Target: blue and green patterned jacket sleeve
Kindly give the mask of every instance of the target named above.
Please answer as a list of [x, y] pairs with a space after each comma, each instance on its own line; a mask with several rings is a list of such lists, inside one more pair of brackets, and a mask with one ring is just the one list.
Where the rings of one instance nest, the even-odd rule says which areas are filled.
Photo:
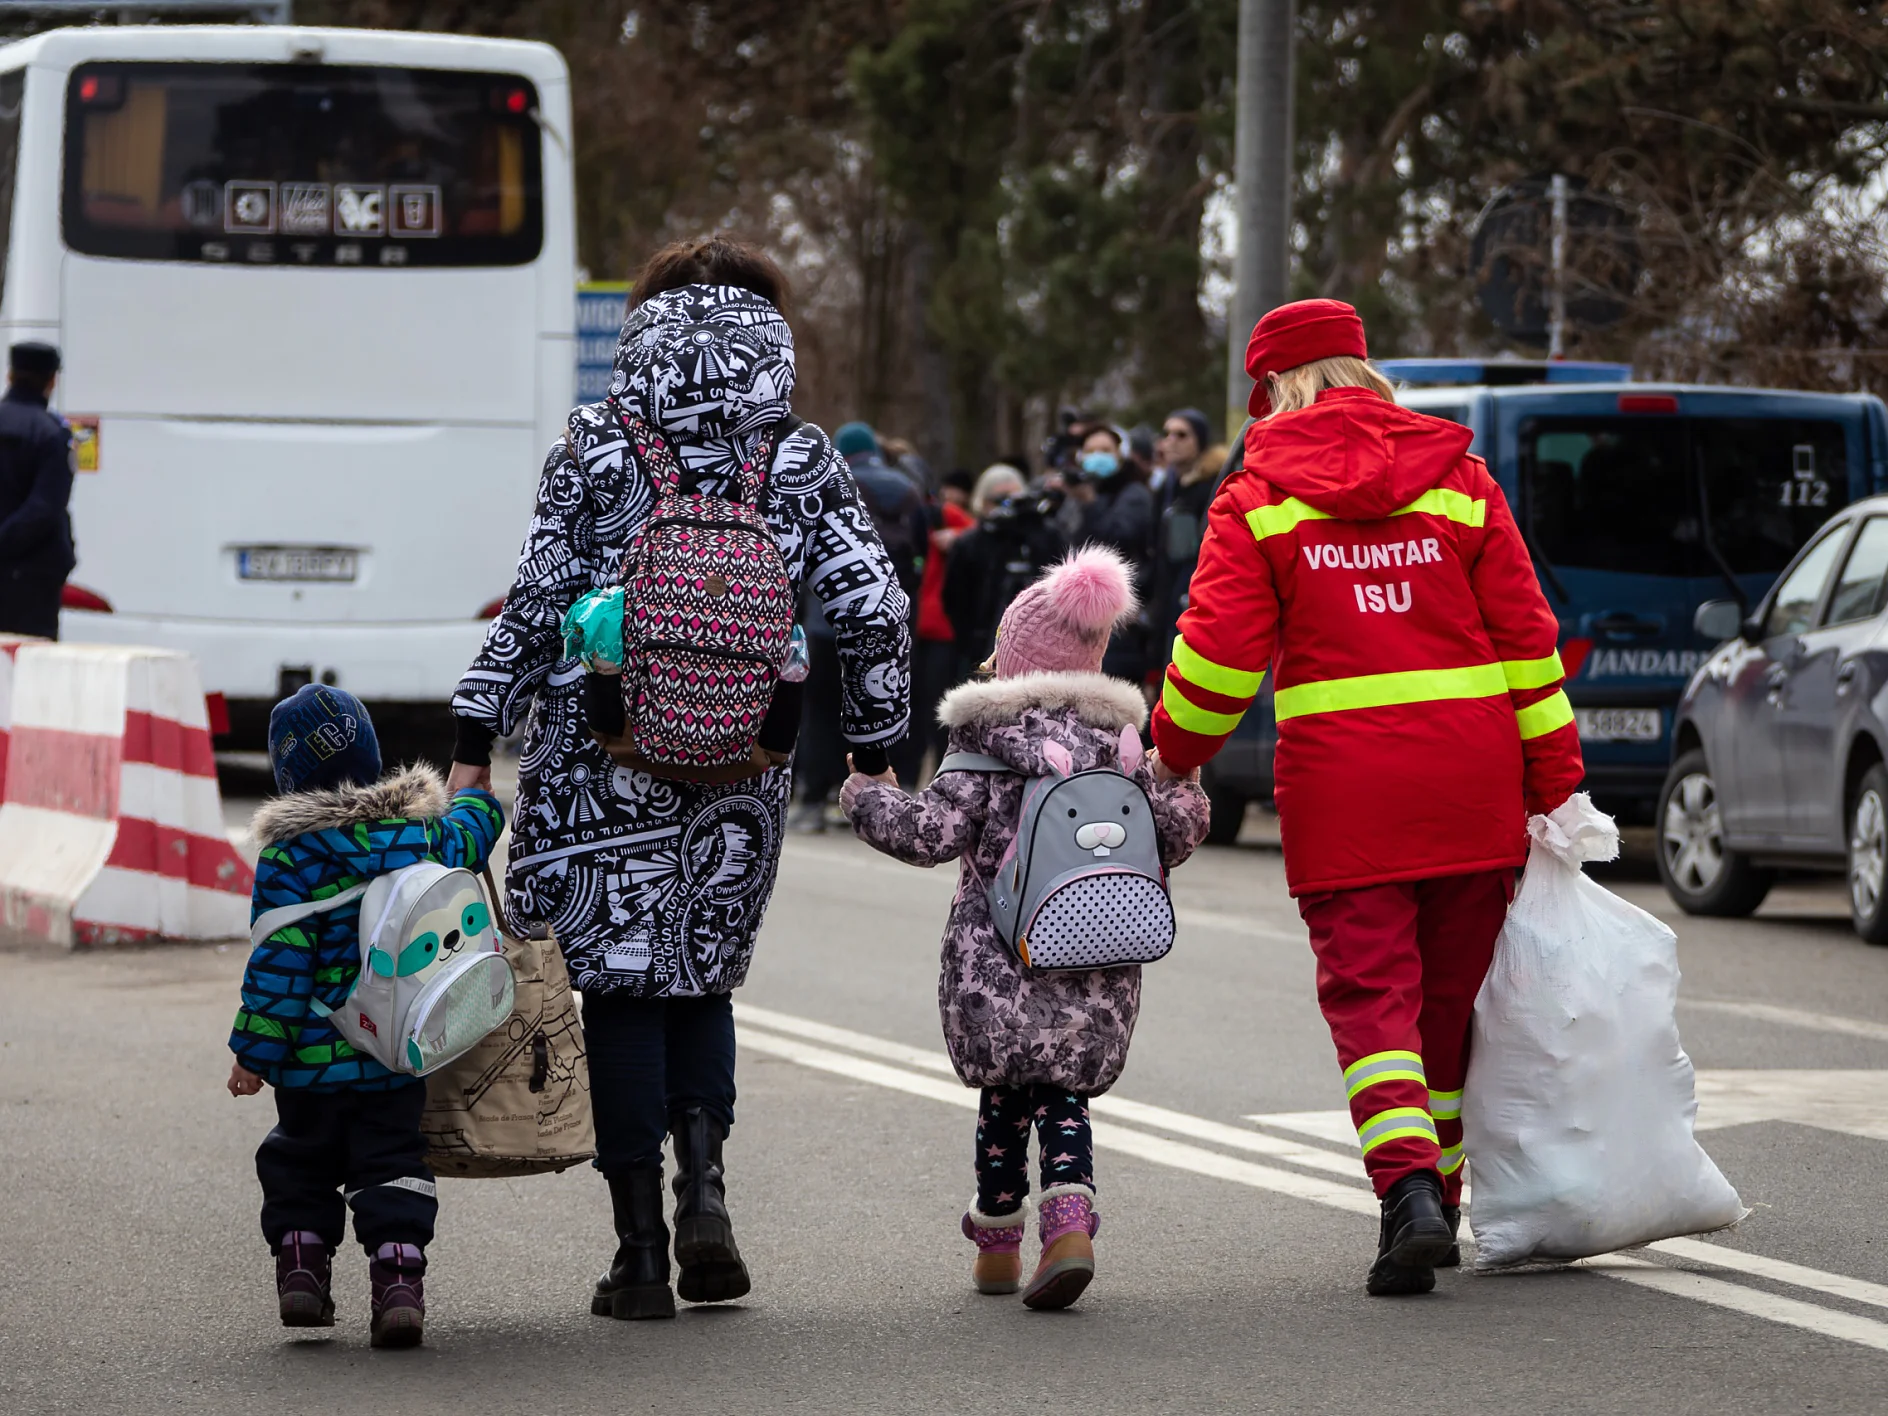
[[[330, 1090], [345, 1087], [384, 1088], [412, 1081], [358, 1055], [325, 1019], [310, 1010], [314, 997], [334, 1008], [348, 995], [358, 971], [360, 906], [356, 901], [281, 928], [253, 947], [242, 985], [242, 1000], [229, 1041], [238, 1062], [276, 1086]], [[261, 850], [252, 900], [252, 919], [279, 906], [326, 898], [361, 882], [426, 860], [476, 870], [484, 865], [503, 826], [503, 813], [496, 799], [484, 791], [461, 791], [441, 818], [393, 818], [310, 831]]]

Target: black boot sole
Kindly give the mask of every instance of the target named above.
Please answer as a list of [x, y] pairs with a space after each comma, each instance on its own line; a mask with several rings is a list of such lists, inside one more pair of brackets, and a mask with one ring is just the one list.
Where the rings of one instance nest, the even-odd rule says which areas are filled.
[[662, 1319], [675, 1317], [674, 1297], [667, 1284], [630, 1286], [593, 1295], [591, 1315], [624, 1320]]
[[751, 1279], [735, 1245], [730, 1225], [726, 1220], [713, 1216], [699, 1216], [675, 1221], [675, 1251], [678, 1270], [677, 1292], [684, 1301], [695, 1303], [727, 1302], [746, 1296], [751, 1290]]

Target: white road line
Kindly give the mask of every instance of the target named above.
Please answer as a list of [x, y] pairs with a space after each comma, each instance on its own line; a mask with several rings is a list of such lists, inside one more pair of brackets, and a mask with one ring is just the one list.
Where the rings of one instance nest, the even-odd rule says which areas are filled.
[[[837, 1076], [931, 1099], [965, 1110], [976, 1110], [976, 1092], [939, 1073], [949, 1065], [939, 1054], [751, 1005], [735, 1004], [743, 1047]], [[1887, 1323], [1622, 1254], [1581, 1261], [1576, 1268], [1643, 1288], [1888, 1352]], [[1093, 1126], [1096, 1146], [1176, 1169], [1305, 1200], [1353, 1214], [1376, 1216], [1377, 1203], [1369, 1191], [1247, 1161], [1102, 1120]], [[1649, 1246], [1676, 1259], [1701, 1262], [1853, 1301], [1888, 1307], [1888, 1287], [1694, 1240], [1678, 1239]], [[1114, 1114], [1206, 1139], [1218, 1139], [1221, 1129], [1246, 1141], [1256, 1139], [1236, 1129], [1162, 1108], [1116, 1101]], [[814, 1037], [868, 1056], [833, 1051], [800, 1039]], [[872, 1056], [895, 1057], [905, 1066], [871, 1060]], [[1097, 1098], [1094, 1109], [1105, 1111], [1109, 1098]]]
[[1888, 1308], [1888, 1286], [1815, 1269], [1749, 1252], [1689, 1238], [1679, 1238], [1652, 1243], [1648, 1248], [1681, 1259], [1709, 1264], [1777, 1282], [1808, 1289], [1857, 1303]]
[[[1364, 1179], [1358, 1158], [1144, 1103], [1108, 1095], [1091, 1100], [1091, 1113], [1203, 1140], [1342, 1176], [1360, 1186]], [[955, 1076], [952, 1066], [944, 1054], [738, 1002], [733, 1006], [737, 1021], [903, 1065]]]
[[1861, 1019], [1757, 1002], [1679, 997], [1679, 1007], [1713, 1012], [1776, 1024], [1888, 1042], [1888, 1024]]
[[1677, 1296], [1888, 1352], [1888, 1323], [1737, 1285], [1686, 1270], [1671, 1268], [1621, 1255], [1612, 1255], [1578, 1262], [1574, 1267], [1666, 1294]]
[[[1264, 1166], [1098, 1120], [1092, 1126], [1094, 1145], [1176, 1168], [1375, 1217], [1378, 1213], [1378, 1204], [1369, 1192], [1312, 1177]], [[940, 1101], [974, 1112], [978, 1105], [978, 1093], [958, 1083], [819, 1048], [791, 1038], [770, 1035], [749, 1027], [741, 1032], [740, 1045], [819, 1070]]]

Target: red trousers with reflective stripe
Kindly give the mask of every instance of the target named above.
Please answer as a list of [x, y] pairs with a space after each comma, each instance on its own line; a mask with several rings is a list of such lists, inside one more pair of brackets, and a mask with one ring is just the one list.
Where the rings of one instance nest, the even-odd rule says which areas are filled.
[[[1318, 997], [1336, 1046], [1341, 1067], [1355, 1070], [1350, 1108], [1364, 1144], [1366, 1169], [1380, 1198], [1399, 1179], [1418, 1170], [1442, 1170], [1445, 1156], [1459, 1157], [1462, 1135], [1458, 1104], [1436, 1107], [1457, 1115], [1433, 1119], [1434, 1135], [1428, 1134], [1431, 1095], [1460, 1093], [1467, 1064], [1473, 1004], [1488, 968], [1513, 890], [1513, 871], [1504, 869], [1301, 896], [1298, 902], [1316, 956]], [[1462, 1172], [1458, 1161], [1442, 1175], [1445, 1203], [1459, 1204]], [[1373, 1144], [1372, 1134], [1398, 1133]], [[1419, 1063], [1395, 1054], [1415, 1054]]]

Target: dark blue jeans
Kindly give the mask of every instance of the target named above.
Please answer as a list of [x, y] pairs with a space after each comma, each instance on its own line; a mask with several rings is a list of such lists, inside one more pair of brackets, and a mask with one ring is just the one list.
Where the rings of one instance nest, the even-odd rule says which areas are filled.
[[698, 1105], [728, 1128], [733, 1124], [735, 1040], [731, 995], [647, 999], [606, 992], [585, 996], [583, 1016], [598, 1153], [595, 1166], [608, 1178], [660, 1164], [671, 1114]]

